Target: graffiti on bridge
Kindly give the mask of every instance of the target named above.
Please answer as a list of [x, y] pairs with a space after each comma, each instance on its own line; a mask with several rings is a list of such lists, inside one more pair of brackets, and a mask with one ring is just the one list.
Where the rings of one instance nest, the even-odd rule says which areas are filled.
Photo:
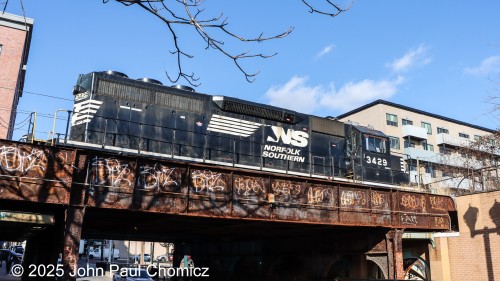
[[415, 210], [420, 210], [425, 212], [426, 210], [426, 199], [424, 195], [405, 194], [401, 197], [401, 201], [400, 204], [406, 208], [408, 209]]
[[90, 183], [94, 185], [101, 186], [132, 188], [133, 186], [135, 175], [132, 168], [131, 169], [130, 164], [115, 158], [108, 158], [94, 157], [91, 162], [91, 170]]
[[443, 217], [434, 217], [434, 223], [436, 227], [448, 227], [448, 225], [447, 220]]
[[332, 188], [320, 187], [309, 187], [308, 191], [307, 192], [307, 203], [310, 204], [330, 203], [332, 201], [333, 197], [333, 192]]
[[171, 168], [167, 166], [157, 163], [153, 165], [148, 165], [148, 164], [140, 166], [138, 178], [137, 177], [138, 188], [144, 189], [148, 191], [168, 191], [174, 188], [180, 187], [182, 180], [182, 171], [177, 168]]
[[237, 195], [242, 196], [265, 196], [266, 192], [264, 185], [263, 178], [258, 178], [243, 176], [236, 175], [234, 179], [234, 189]]
[[340, 200], [341, 206], [348, 206], [346, 207], [355, 206], [365, 206], [367, 202], [366, 194], [362, 191], [342, 190], [341, 192], [341, 196]]
[[223, 192], [227, 191], [227, 186], [226, 182], [225, 177], [222, 173], [213, 172], [209, 170], [195, 170], [191, 172], [192, 184], [196, 193], [201, 192], [215, 193], [219, 192]]
[[273, 181], [271, 186], [272, 192], [275, 196], [280, 197], [280, 196], [285, 197], [290, 197], [297, 198], [301, 193], [301, 185], [288, 180], [276, 180], [274, 181]]
[[434, 196], [430, 196], [429, 198], [430, 204], [432, 209], [441, 210], [446, 210], [451, 209], [450, 206], [451, 202], [450, 202], [449, 198]]
[[409, 214], [403, 213], [400, 217], [401, 224], [407, 225], [411, 225], [415, 226], [418, 224], [417, 220], [417, 216], [413, 214]]
[[0, 166], [8, 172], [15, 173], [19, 173], [24, 176], [30, 172], [35, 172], [38, 176], [42, 176], [45, 171], [47, 160], [45, 153], [41, 150], [34, 148], [29, 152], [14, 146], [2, 146], [0, 149]]
[[385, 197], [384, 194], [376, 191], [372, 191], [371, 194], [371, 202], [372, 206], [376, 207], [384, 205], [385, 201]]

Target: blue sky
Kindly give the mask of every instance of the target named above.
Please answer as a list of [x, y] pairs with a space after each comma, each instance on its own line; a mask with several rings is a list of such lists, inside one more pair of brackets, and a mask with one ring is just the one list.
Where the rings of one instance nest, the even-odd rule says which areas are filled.
[[[243, 65], [249, 72], [260, 71], [254, 83], [248, 83], [232, 62], [213, 50], [206, 50], [203, 42], [187, 27], [178, 28], [179, 44], [195, 58], [184, 61], [185, 72], [193, 72], [202, 79], [197, 91], [209, 94], [230, 96], [292, 109], [321, 116], [335, 116], [379, 98], [494, 129], [500, 127], [500, 119], [487, 113], [494, 107], [485, 101], [488, 96], [497, 95], [500, 88], [500, 1], [488, 0], [478, 2], [421, 0], [417, 1], [359, 0], [354, 2], [350, 10], [334, 18], [309, 13], [306, 6], [298, 1], [255, 1], [215, 1], [205, 0], [205, 14], [210, 17], [223, 13], [228, 19], [230, 30], [247, 37], [280, 33], [292, 26], [294, 30], [287, 38], [255, 44], [242, 44], [225, 39], [227, 49], [237, 52], [248, 51], [267, 54], [279, 53], [270, 59], [255, 59], [244, 61]], [[172, 40], [165, 25], [141, 9], [124, 6], [111, 0], [106, 4], [99, 0], [45, 1], [23, 0], [26, 15], [35, 21], [25, 86], [25, 91], [72, 100], [71, 90], [79, 74], [104, 70], [118, 70], [133, 78], [151, 77], [160, 80], [167, 85], [171, 84], [165, 76], [165, 70], [176, 73], [176, 58], [168, 53], [173, 49]], [[25, 93], [19, 102], [18, 129], [14, 138], [26, 133], [25, 112], [37, 111], [42, 115], [39, 119], [38, 137], [42, 138], [52, 127], [51, 115], [58, 109], [72, 109], [72, 101]], [[22, 15], [19, 0], [10, 0], [6, 12]], [[64, 131], [64, 122], [58, 121], [58, 131]], [[340, 4], [349, 5], [349, 1], [339, 0]]]

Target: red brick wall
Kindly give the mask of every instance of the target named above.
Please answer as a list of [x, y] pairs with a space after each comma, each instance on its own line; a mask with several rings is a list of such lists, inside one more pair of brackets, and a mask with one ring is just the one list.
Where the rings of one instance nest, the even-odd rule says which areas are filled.
[[0, 138], [4, 139], [12, 137], [8, 133], [9, 126], [13, 127], [14, 122], [11, 118], [15, 119], [15, 114], [12, 114], [12, 108], [16, 109], [18, 99], [15, 95], [20, 71], [22, 67], [21, 63], [23, 56], [24, 48], [26, 37], [26, 31], [21, 30], [4, 26], [0, 26], [0, 43], [3, 47], [0, 56]]
[[463, 281], [500, 280], [500, 191], [491, 192], [458, 197], [456, 201], [457, 205], [460, 233], [459, 237], [453, 237], [447, 238], [448, 242], [451, 280], [456, 281], [465, 280]]

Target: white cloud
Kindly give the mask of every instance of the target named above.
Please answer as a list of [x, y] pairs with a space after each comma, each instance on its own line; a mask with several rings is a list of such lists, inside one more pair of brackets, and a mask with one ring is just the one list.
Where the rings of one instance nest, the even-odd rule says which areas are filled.
[[326, 88], [319, 86], [310, 86], [306, 84], [307, 77], [294, 77], [283, 86], [269, 88], [266, 95], [271, 105], [292, 109], [304, 113], [311, 113], [318, 110], [332, 110], [338, 112], [342, 112], [350, 110], [377, 99], [387, 99], [393, 96], [397, 91], [397, 86], [403, 82], [403, 78], [399, 77], [393, 81], [389, 80], [380, 80], [378, 81], [367, 79], [357, 82], [349, 82], [345, 84], [337, 90], [332, 83]]
[[313, 112], [318, 106], [317, 102], [323, 94], [321, 87], [318, 86], [312, 87], [305, 84], [307, 77], [300, 77], [294, 76], [286, 84], [278, 87], [274, 86], [267, 91], [265, 95], [268, 100], [270, 105], [272, 105], [295, 110], [300, 112], [309, 113]]
[[320, 52], [316, 54], [315, 58], [318, 59], [323, 56], [331, 52], [335, 46], [336, 45], [329, 45], [325, 47], [320, 51]]
[[428, 49], [423, 43], [416, 49], [411, 49], [407, 52], [400, 58], [395, 59], [395, 60], [387, 65], [395, 72], [404, 72], [417, 65], [425, 65], [431, 62], [430, 58], [425, 55]]
[[337, 91], [333, 91], [322, 97], [320, 101], [321, 105], [329, 109], [344, 111], [348, 111], [377, 99], [388, 99], [396, 94], [398, 85], [403, 82], [403, 77], [399, 77], [395, 80], [380, 80], [378, 81], [367, 79], [357, 82], [349, 82], [345, 84]]
[[[304, 113], [315, 113], [321, 115], [319, 111], [325, 112], [329, 115], [348, 111], [378, 99], [389, 99], [397, 93], [399, 85], [405, 81], [404, 76], [398, 74], [395, 78], [378, 80], [368, 79], [357, 81], [349, 81], [337, 89], [332, 82], [328, 86], [316, 85], [307, 85], [308, 78], [304, 76], [295, 76], [283, 85], [273, 86], [266, 92], [265, 97], [269, 102], [270, 105], [294, 110]], [[432, 61], [426, 54], [428, 48], [422, 43], [418, 48], [409, 50], [403, 57], [396, 59], [392, 62], [387, 64], [394, 72], [404, 72], [416, 66], [420, 66], [428, 64]], [[330, 52], [334, 45], [326, 46], [316, 57], [320, 57]]]
[[465, 67], [464, 72], [470, 74], [479, 74], [477, 75], [484, 74], [488, 74], [492, 72], [499, 71], [500, 71], [500, 56], [492, 56], [483, 60], [479, 66], [475, 67], [466, 68]]

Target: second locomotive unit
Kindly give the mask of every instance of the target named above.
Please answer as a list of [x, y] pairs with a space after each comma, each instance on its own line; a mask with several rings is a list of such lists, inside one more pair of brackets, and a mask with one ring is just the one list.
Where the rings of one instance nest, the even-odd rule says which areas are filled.
[[71, 125], [70, 141], [74, 144], [95, 146], [134, 153], [140, 153], [189, 161], [194, 161], [307, 176], [330, 178], [336, 177], [391, 184], [397, 184], [408, 180], [408, 175], [401, 169], [401, 157], [391, 156], [388, 136], [370, 128], [343, 123], [332, 118], [325, 118], [304, 114], [294, 111], [223, 96], [208, 95], [195, 92], [189, 87], [175, 87], [164, 86], [158, 81], [151, 79], [131, 79], [122, 73], [107, 71], [80, 75], [74, 90], [74, 109]]

